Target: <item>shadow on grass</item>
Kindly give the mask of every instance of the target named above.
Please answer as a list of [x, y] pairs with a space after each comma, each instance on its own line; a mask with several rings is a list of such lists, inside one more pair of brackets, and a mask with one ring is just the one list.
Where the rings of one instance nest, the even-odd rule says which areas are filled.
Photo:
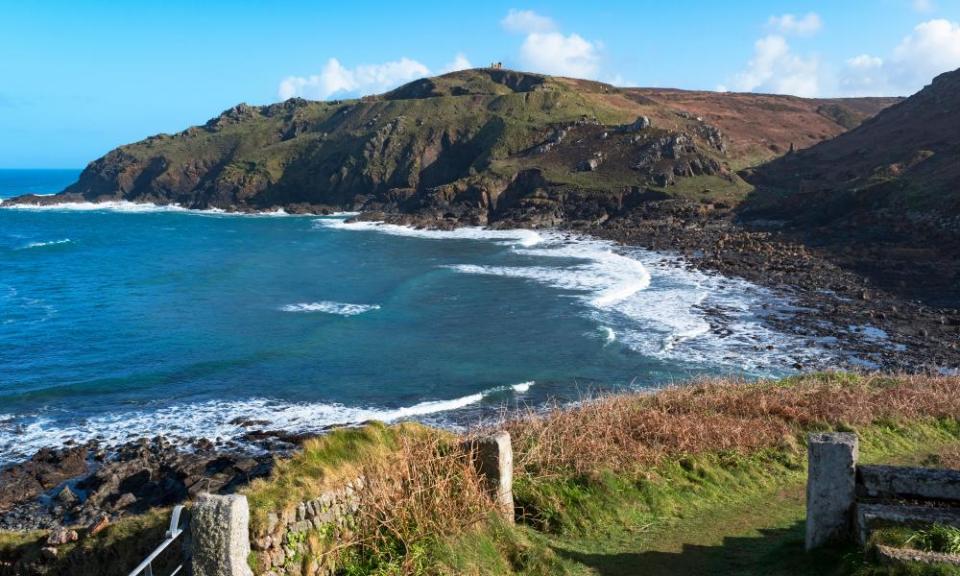
[[762, 530], [756, 536], [726, 537], [720, 545], [700, 545], [684, 544], [680, 552], [651, 551], [631, 553], [585, 553], [557, 548], [557, 553], [570, 560], [583, 564], [602, 576], [717, 575], [767, 576], [782, 575], [797, 576], [818, 575], [827, 576], [848, 574], [850, 564], [846, 559], [851, 549], [829, 549], [808, 553], [804, 549], [804, 525], [802, 521], [787, 528]]

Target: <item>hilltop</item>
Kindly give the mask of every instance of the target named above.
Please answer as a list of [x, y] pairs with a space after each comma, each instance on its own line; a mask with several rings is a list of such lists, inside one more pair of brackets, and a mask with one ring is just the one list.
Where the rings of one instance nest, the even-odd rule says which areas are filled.
[[433, 225], [473, 224], [552, 225], [573, 221], [597, 222], [643, 198], [693, 195], [698, 201], [735, 203], [751, 189], [736, 172], [836, 136], [896, 101], [888, 98], [816, 100], [782, 96], [617, 88], [608, 84], [496, 69], [474, 69], [418, 80], [381, 95], [352, 100], [319, 102], [295, 99], [267, 106], [236, 105], [205, 124], [173, 135], [159, 135], [115, 149], [86, 167], [77, 183], [51, 198], [25, 197], [17, 202], [43, 202], [124, 200], [241, 211], [282, 208], [296, 212], [351, 210], [411, 214]]

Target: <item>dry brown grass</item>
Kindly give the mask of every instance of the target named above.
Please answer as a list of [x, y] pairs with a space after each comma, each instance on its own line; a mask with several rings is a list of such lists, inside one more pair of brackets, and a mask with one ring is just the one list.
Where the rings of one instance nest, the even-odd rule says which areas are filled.
[[503, 425], [512, 435], [519, 472], [536, 476], [592, 473], [598, 470], [632, 473], [672, 456], [727, 451], [743, 453], [795, 444], [802, 431], [831, 427], [856, 427], [878, 422], [953, 417], [960, 415], [960, 381], [957, 377], [816, 375], [783, 382], [748, 383], [728, 380], [709, 380], [644, 395], [614, 395], [591, 400], [576, 408], [554, 409], [547, 414], [508, 420]]
[[493, 508], [491, 499], [474, 465], [470, 450], [459, 444], [452, 444], [437, 437], [429, 438], [402, 439], [400, 446], [390, 457], [367, 466], [364, 471], [366, 478], [371, 478], [361, 495], [361, 512], [360, 531], [374, 548], [390, 543], [400, 544], [407, 550], [417, 549], [416, 543], [439, 534], [451, 535], [474, 526], [488, 515]]

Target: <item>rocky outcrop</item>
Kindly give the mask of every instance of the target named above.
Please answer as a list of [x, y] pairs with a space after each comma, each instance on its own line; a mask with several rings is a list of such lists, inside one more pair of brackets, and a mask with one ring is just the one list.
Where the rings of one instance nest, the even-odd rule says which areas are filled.
[[272, 456], [250, 457], [238, 451], [224, 450], [207, 441], [199, 440], [188, 446], [175, 445], [161, 437], [144, 439], [107, 451], [94, 444], [60, 450], [42, 450], [28, 462], [10, 467], [0, 473], [0, 494], [5, 505], [0, 511], [0, 529], [24, 530], [69, 524], [93, 528], [100, 524], [130, 513], [140, 513], [155, 507], [176, 504], [201, 492], [228, 493], [256, 478], [267, 475], [272, 467]]
[[58, 486], [67, 480], [81, 475], [87, 471], [89, 449], [84, 445], [59, 449], [42, 449], [27, 462], [0, 471], [0, 514], [10, 510], [18, 503], [30, 500]]

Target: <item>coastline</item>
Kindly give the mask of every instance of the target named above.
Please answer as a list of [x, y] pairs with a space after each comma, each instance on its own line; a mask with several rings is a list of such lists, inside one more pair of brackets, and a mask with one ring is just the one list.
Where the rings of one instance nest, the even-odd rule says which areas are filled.
[[[918, 372], [950, 372], [944, 369], [960, 365], [960, 355], [949, 339], [960, 325], [960, 315], [925, 307], [869, 287], [863, 279], [844, 271], [804, 247], [781, 240], [774, 234], [745, 229], [734, 222], [732, 212], [672, 201], [643, 204], [642, 210], [613, 217], [602, 224], [575, 222], [548, 229], [614, 242], [628, 248], [639, 248], [675, 255], [687, 267], [731, 278], [739, 278], [766, 288], [796, 304], [789, 314], [764, 317], [776, 330], [799, 337], [832, 339], [856, 361], [836, 364], [836, 368]], [[232, 440], [217, 445], [197, 438], [184, 438], [176, 446], [164, 440], [140, 438], [112, 446], [106, 454], [97, 443], [74, 446], [55, 446], [39, 451], [32, 461], [9, 466], [4, 472], [23, 471], [39, 459], [48, 471], [33, 475], [57, 479], [54, 483], [20, 500], [0, 518], [0, 526], [39, 527], [65, 522], [72, 516], [54, 513], [50, 503], [63, 486], [76, 485], [80, 476], [96, 477], [97, 472], [122, 464], [125, 470], [151, 470], [149, 454], [174, 462], [177, 477], [196, 477], [196, 468], [219, 460], [224, 467], [216, 472], [226, 486], [249, 480], [252, 469], [269, 470], [269, 454], [290, 455], [301, 441], [323, 431], [261, 429], [247, 433], [249, 444], [244, 447]], [[421, 230], [449, 231], [467, 224], [403, 214], [332, 212], [328, 214], [301, 213], [297, 216], [351, 216], [347, 222], [379, 222]], [[88, 203], [83, 210], [190, 211], [184, 208], [131, 203], [121, 205]], [[495, 222], [490, 231], [539, 230], [536, 222]], [[222, 211], [192, 211], [201, 214], [290, 216], [282, 206], [265, 214]], [[170, 490], [136, 504], [146, 510], [170, 499]], [[77, 450], [83, 450], [87, 468], [77, 475]], [[116, 503], [124, 494], [112, 489], [101, 501]], [[794, 365], [797, 372], [825, 367]], [[930, 357], [944, 362], [940, 367], [927, 364]], [[418, 415], [415, 410], [409, 414], [397, 412], [400, 419]], [[54, 204], [39, 209], [64, 209]], [[87, 514], [86, 519], [103, 511], [99, 509]], [[248, 449], [259, 445], [260, 454]]]
[[[708, 204], [676, 199], [661, 199], [649, 201], [600, 221], [520, 219], [515, 218], [478, 223], [490, 231], [527, 230], [556, 230], [614, 242], [628, 248], [639, 248], [678, 257], [682, 265], [759, 285], [798, 304], [791, 318], [769, 318], [776, 329], [799, 336], [830, 339], [859, 359], [845, 367], [873, 370], [960, 371], [960, 309], [934, 307], [876, 287], [865, 277], [835, 265], [827, 255], [780, 234], [775, 227], [763, 229], [738, 223], [736, 211], [722, 204]], [[68, 197], [31, 195], [17, 198], [17, 204], [0, 205], [0, 209], [51, 210], [102, 210], [124, 212], [179, 212], [206, 215], [250, 216], [348, 217], [347, 222], [381, 223], [423, 230], [449, 231], [479, 226], [477, 222], [445, 217], [436, 213], [409, 213], [359, 209], [349, 210], [301, 204], [276, 206], [260, 211], [247, 207], [191, 209], [175, 204], [122, 201], [92, 202]], [[26, 200], [43, 198], [38, 205]]]

